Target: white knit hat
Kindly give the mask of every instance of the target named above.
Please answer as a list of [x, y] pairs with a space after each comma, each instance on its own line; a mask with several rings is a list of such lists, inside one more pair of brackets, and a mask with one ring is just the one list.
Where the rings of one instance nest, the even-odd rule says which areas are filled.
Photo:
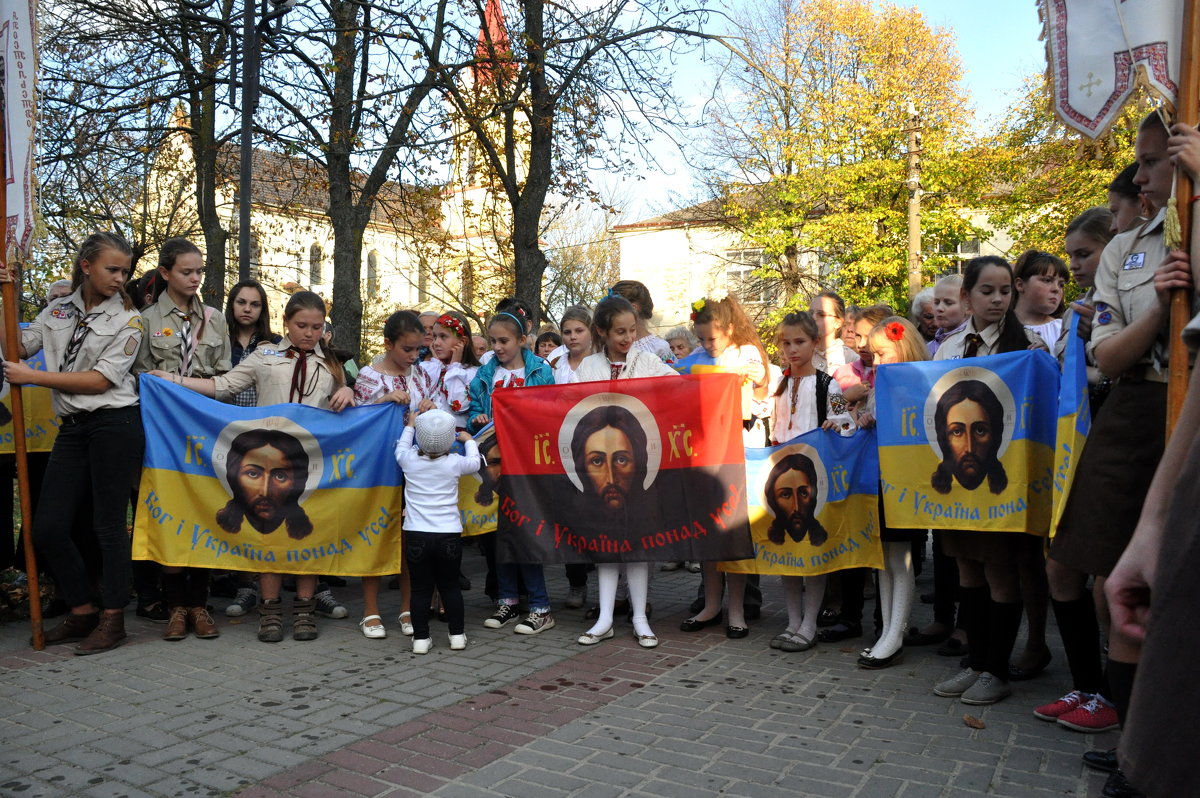
[[422, 453], [432, 456], [444, 454], [449, 451], [454, 442], [456, 435], [455, 418], [450, 413], [436, 409], [431, 409], [419, 415], [415, 422], [415, 434], [418, 445]]

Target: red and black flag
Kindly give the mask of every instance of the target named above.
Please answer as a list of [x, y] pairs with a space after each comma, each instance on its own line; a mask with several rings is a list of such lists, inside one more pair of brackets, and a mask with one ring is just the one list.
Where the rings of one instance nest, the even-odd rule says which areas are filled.
[[607, 562], [735, 560], [753, 556], [745, 492], [745, 467], [739, 386], [735, 375], [709, 375], [595, 382], [495, 392], [492, 402], [504, 466], [500, 482], [498, 558], [511, 562]]

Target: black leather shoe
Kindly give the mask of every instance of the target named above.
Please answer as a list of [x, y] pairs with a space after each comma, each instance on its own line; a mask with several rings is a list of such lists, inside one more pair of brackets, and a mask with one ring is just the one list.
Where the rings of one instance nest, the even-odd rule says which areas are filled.
[[919, 630], [914, 628], [909, 630], [903, 640], [903, 645], [908, 646], [923, 646], [939, 644], [947, 640], [953, 632], [953, 630], [947, 630], [943, 632], [934, 634], [924, 633]]
[[1145, 795], [1128, 782], [1122, 771], [1118, 769], [1111, 773], [1104, 786], [1101, 793], [1102, 798], [1145, 798]]
[[838, 622], [837, 624], [824, 628], [818, 630], [818, 639], [820, 642], [831, 643], [853, 638], [858, 638], [863, 636], [863, 630], [861, 624], [849, 624], [842, 622]]
[[897, 650], [894, 654], [884, 658], [875, 658], [866, 653], [857, 658], [857, 664], [864, 669], [882, 669], [902, 663], [904, 656], [903, 648]]
[[1043, 655], [1033, 667], [1027, 668], [1023, 668], [1010, 664], [1009, 669], [1009, 681], [1019, 681], [1031, 679], [1041, 674], [1051, 662], [1052, 656], [1050, 651], [1046, 650]]
[[686, 632], [692, 632], [699, 631], [712, 626], [719, 625], [723, 619], [723, 614], [719, 613], [711, 619], [703, 620], [699, 620], [695, 618], [690, 618], [682, 622], [680, 626], [680, 630]]
[[1116, 748], [1105, 750], [1094, 750], [1085, 752], [1082, 756], [1083, 763], [1090, 768], [1101, 771], [1110, 773], [1116, 771], [1119, 766]]
[[742, 626], [727, 625], [726, 630], [726, 637], [730, 639], [741, 639], [747, 637], [749, 633], [749, 628]]
[[821, 610], [818, 616], [817, 623], [817, 627], [830, 627], [840, 622], [839, 613], [830, 608], [826, 608]]
[[968, 651], [968, 647], [966, 643], [954, 637], [948, 637], [936, 651], [937, 654], [943, 656], [964, 656]]

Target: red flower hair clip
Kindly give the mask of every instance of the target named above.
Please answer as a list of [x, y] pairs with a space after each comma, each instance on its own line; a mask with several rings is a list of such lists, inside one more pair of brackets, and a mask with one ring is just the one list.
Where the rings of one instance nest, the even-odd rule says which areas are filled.
[[885, 326], [885, 334], [890, 341], [899, 342], [904, 339], [905, 330], [904, 325], [899, 322], [891, 322]]
[[437, 319], [436, 323], [444, 327], [452, 330], [461, 338], [466, 338], [466, 332], [460, 320], [448, 314], [444, 314]]

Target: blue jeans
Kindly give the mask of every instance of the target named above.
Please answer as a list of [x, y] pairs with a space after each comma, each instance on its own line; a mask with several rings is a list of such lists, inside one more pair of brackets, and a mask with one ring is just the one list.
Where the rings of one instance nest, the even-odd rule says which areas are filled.
[[516, 604], [518, 600], [518, 574], [523, 581], [528, 592], [530, 612], [549, 612], [550, 604], [542, 566], [538, 564], [500, 564], [496, 565], [498, 581], [500, 603]]
[[101, 564], [101, 596], [103, 609], [123, 609], [128, 602], [131, 572], [131, 541], [125, 524], [132, 485], [141, 463], [144, 438], [138, 406], [101, 410], [64, 419], [49, 459], [33, 525], [33, 538], [41, 559], [49, 568], [64, 599], [72, 608], [92, 602], [94, 593], [85, 560], [71, 534], [78, 531], [81, 541], [90, 538], [99, 549]]

